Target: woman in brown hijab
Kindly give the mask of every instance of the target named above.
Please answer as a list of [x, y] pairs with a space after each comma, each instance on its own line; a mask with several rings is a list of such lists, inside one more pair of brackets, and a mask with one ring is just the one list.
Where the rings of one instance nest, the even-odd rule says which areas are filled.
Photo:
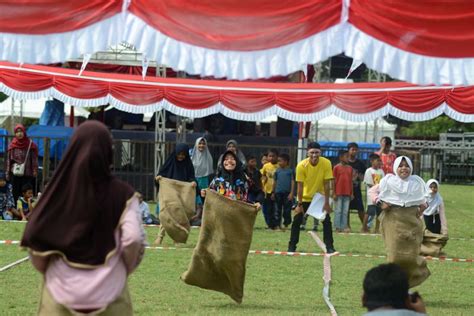
[[141, 222], [138, 199], [132, 187], [111, 175], [112, 153], [112, 136], [105, 126], [99, 122], [89, 121], [77, 128], [65, 155], [40, 199], [26, 227], [21, 245], [28, 249], [32, 263], [37, 270], [44, 275], [44, 284], [40, 302], [39, 315], [72, 315], [76, 313], [99, 313], [103, 315], [129, 315], [133, 313], [127, 286], [127, 277], [138, 265], [144, 253], [144, 234]]

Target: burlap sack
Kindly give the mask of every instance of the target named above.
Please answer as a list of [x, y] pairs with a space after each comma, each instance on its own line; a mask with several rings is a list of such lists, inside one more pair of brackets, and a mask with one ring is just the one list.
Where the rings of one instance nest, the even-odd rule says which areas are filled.
[[198, 244], [194, 250], [191, 262], [187, 271], [182, 274], [181, 278], [185, 283], [207, 289], [221, 292], [228, 295], [238, 303], [242, 302], [246, 268], [246, 262], [252, 238], [253, 228], [258, 210], [254, 206], [243, 202], [230, 200], [212, 191], [207, 190], [203, 214], [203, 219]]
[[445, 235], [433, 233], [427, 229], [424, 230], [423, 242], [422, 242], [420, 254], [426, 256], [438, 257], [441, 255], [441, 251], [446, 244], [449, 238]]
[[398, 264], [407, 272], [409, 279], [409, 284], [410, 288], [419, 285], [429, 277], [430, 271], [428, 270], [426, 261], [423, 257], [419, 255], [423, 236], [423, 225], [422, 221], [417, 215], [418, 207], [413, 207], [407, 208], [393, 207], [388, 210], [383, 211], [380, 218], [382, 235], [387, 253], [388, 262]]
[[161, 177], [159, 181], [159, 185], [160, 187], [158, 196], [160, 209], [159, 217], [161, 225], [164, 227], [166, 233], [176, 242], [181, 243], [185, 243], [188, 239], [190, 228], [189, 220], [195, 214], [195, 203], [196, 189], [188, 182], [184, 182]]

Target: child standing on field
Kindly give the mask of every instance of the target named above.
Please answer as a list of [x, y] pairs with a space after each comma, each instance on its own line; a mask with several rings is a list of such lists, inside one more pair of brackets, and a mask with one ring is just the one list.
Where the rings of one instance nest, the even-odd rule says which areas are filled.
[[335, 179], [335, 189], [333, 197], [336, 205], [335, 210], [335, 217], [334, 221], [336, 229], [336, 232], [350, 232], [347, 221], [350, 201], [353, 197], [353, 187], [352, 183], [353, 175], [353, 168], [348, 164], [349, 158], [349, 154], [347, 150], [343, 150], [339, 152], [339, 159], [340, 163], [335, 166], [333, 170], [333, 174]]
[[257, 167], [257, 158], [250, 154], [247, 158], [247, 164], [245, 169], [245, 173], [247, 178], [248, 186], [248, 198], [249, 202], [254, 203], [259, 202], [257, 203], [263, 204], [264, 194], [262, 189], [262, 185], [261, 174]]
[[275, 217], [277, 226], [281, 228], [281, 221], [283, 216], [283, 224], [286, 229], [291, 223], [291, 209], [293, 202], [293, 194], [295, 187], [295, 174], [293, 169], [289, 167], [289, 162], [290, 158], [288, 154], [283, 153], [278, 156], [278, 164], [279, 166], [274, 175], [273, 193], [272, 197], [276, 203], [276, 208]]
[[[369, 157], [371, 167], [366, 170], [364, 178], [364, 182], [367, 188], [367, 192], [374, 186], [379, 184], [381, 180], [385, 175], [383, 170], [381, 168], [382, 162], [379, 155], [375, 154], [371, 154]], [[374, 218], [376, 218], [375, 234], [379, 232], [379, 222], [378, 218], [381, 212], [381, 210], [372, 200], [369, 194], [367, 193], [367, 211], [365, 215], [364, 220], [363, 232], [368, 232], [371, 227]]]
[[270, 149], [268, 152], [268, 162], [263, 166], [262, 171], [262, 179], [264, 190], [265, 195], [264, 206], [263, 210], [265, 219], [267, 225], [270, 229], [274, 230], [278, 228], [278, 224], [276, 222], [276, 218], [275, 213], [276, 209], [275, 205], [275, 201], [271, 198], [273, 191], [274, 174], [278, 167], [278, 151], [275, 149]]

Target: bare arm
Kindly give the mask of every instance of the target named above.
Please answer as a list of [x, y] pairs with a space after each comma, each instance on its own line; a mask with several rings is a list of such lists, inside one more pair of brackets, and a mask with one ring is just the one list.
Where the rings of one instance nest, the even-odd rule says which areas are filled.
[[303, 195], [303, 182], [297, 182], [297, 194], [298, 204], [296, 208], [295, 207], [295, 212], [296, 214], [301, 213], [303, 212], [303, 208], [300, 203], [302, 203]]
[[439, 211], [441, 226], [441, 232], [443, 235], [447, 235], [448, 233], [447, 221], [445, 213], [445, 208], [444, 203], [443, 201], [439, 207]]
[[332, 211], [329, 201], [331, 194], [331, 188], [333, 180], [334, 179], [330, 179], [328, 180], [324, 180], [324, 184], [325, 200], [324, 206], [323, 208], [327, 213], [331, 213]]
[[35, 269], [39, 271], [40, 273], [44, 274], [46, 271], [50, 258], [50, 256], [45, 257], [41, 256], [37, 256], [30, 253], [29, 255], [30, 259], [31, 262]]
[[295, 182], [293, 178], [291, 181], [291, 191], [288, 197], [289, 200], [293, 200], [295, 186]]

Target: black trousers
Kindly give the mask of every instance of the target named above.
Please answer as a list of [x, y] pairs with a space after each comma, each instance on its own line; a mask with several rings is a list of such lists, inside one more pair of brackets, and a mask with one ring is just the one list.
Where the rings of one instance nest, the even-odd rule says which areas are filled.
[[424, 219], [426, 227], [430, 232], [437, 234], [441, 234], [441, 225], [440, 218], [439, 214], [434, 214], [436, 215], [432, 215], [428, 216], [424, 215]]
[[[302, 207], [303, 205], [304, 212], [294, 215], [293, 222], [291, 228], [291, 235], [289, 245], [290, 249], [294, 248], [295, 250], [299, 241], [300, 233], [300, 226], [303, 221], [304, 215], [309, 207], [310, 202], [303, 202]], [[327, 214], [325, 219], [322, 221], [323, 227], [323, 240], [327, 248], [334, 248], [334, 244], [331, 219], [329, 214]]]
[[288, 197], [289, 193], [276, 193], [275, 195], [276, 209], [275, 213], [276, 217], [276, 222], [277, 226], [281, 226], [281, 220], [283, 217], [283, 223], [286, 227], [287, 226], [291, 224], [291, 209], [293, 201], [288, 200]]
[[266, 223], [269, 227], [271, 229], [277, 228], [279, 225], [276, 221], [276, 205], [275, 201], [271, 199], [271, 194], [266, 193], [265, 196], [264, 202], [264, 206], [266, 213], [266, 218], [265, 216]]

